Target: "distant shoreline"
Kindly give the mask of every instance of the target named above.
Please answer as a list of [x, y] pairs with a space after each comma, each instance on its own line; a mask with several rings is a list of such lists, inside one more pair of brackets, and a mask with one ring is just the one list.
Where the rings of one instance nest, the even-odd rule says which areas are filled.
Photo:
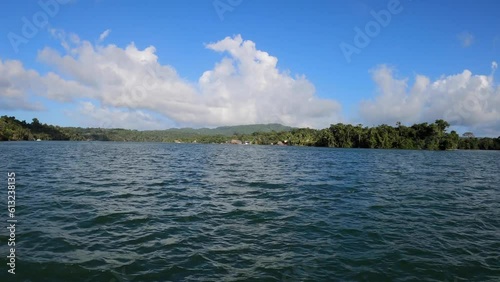
[[[451, 149], [441, 150], [419, 149], [413, 149], [391, 148], [374, 148], [352, 147], [330, 147], [318, 146], [296, 145], [288, 145], [266, 144], [251, 144], [247, 145], [243, 144], [219, 143], [187, 143], [183, 142], [179, 143], [173, 142], [151, 141], [130, 141], [108, 140], [92, 140], [88, 141], [78, 140], [43, 140], [40, 142], [55, 142], [84, 143], [91, 142], [114, 143], [145, 143], [168, 144], [197, 145], [228, 145], [233, 146], [237, 145], [242, 146], [261, 146], [284, 147], [298, 147], [319, 148], [342, 149], [351, 149], [374, 150], [397, 150], [420, 151], [500, 151], [500, 149]], [[33, 140], [12, 140], [10, 141], [0, 141], [0, 144], [5, 143], [37, 143], [41, 141]]]
[[255, 145], [271, 145], [346, 148], [391, 149], [430, 150], [500, 150], [500, 137], [496, 138], [485, 137], [477, 138], [470, 132], [465, 132], [461, 138], [456, 131], [446, 132], [450, 124], [443, 120], [437, 120], [433, 123], [424, 123], [407, 126], [397, 122], [396, 126], [382, 125], [374, 127], [364, 127], [360, 124], [356, 125], [338, 123], [324, 129], [294, 128], [277, 124], [266, 124], [231, 126], [227, 126], [210, 129], [206, 128], [196, 129], [191, 128], [143, 131], [122, 129], [62, 127], [40, 123], [36, 118], [30, 123], [18, 120], [14, 117], [2, 116], [0, 120], [0, 141], [28, 141], [40, 139], [46, 141], [104, 141], [137, 142], [186, 143], [221, 144], [229, 143]]

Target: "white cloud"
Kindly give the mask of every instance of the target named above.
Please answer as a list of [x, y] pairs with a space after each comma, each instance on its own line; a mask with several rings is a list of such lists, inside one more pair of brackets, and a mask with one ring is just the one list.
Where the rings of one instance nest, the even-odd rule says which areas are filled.
[[107, 107], [99, 107], [90, 102], [80, 102], [77, 112], [70, 112], [66, 114], [73, 119], [78, 120], [81, 125], [85, 127], [112, 128], [125, 128], [143, 130], [152, 130], [167, 129], [165, 122], [143, 111], [111, 108]]
[[[38, 53], [38, 60], [54, 69], [43, 76], [36, 71], [25, 69], [19, 61], [0, 61], [0, 109], [14, 109], [37, 110], [41, 105], [30, 101], [31, 96], [36, 95], [67, 103], [90, 99], [100, 106], [86, 102], [82, 104], [78, 115], [81, 121], [88, 119], [88, 126], [99, 126], [102, 120], [109, 121], [111, 127], [154, 129], [170, 127], [173, 123], [182, 126], [210, 126], [275, 122], [295, 126], [326, 127], [331, 123], [342, 122], [340, 104], [334, 100], [318, 98], [315, 94], [314, 85], [301, 75], [293, 76], [277, 67], [278, 59], [263, 51], [257, 49], [254, 42], [244, 40], [239, 35], [206, 45], [206, 48], [225, 55], [213, 68], [202, 73], [198, 80], [191, 82], [181, 78], [173, 66], [159, 64], [155, 47], [151, 46], [141, 50], [132, 43], [124, 48], [111, 44], [105, 45], [93, 45], [75, 35], [53, 30], [53, 34], [63, 42], [65, 53], [61, 54], [52, 48], [45, 48]], [[496, 62], [492, 62], [492, 75], [474, 75], [468, 70], [434, 80], [418, 74], [411, 86], [407, 78], [398, 79], [392, 68], [382, 65], [371, 72], [378, 89], [377, 96], [372, 100], [360, 102], [360, 113], [366, 125], [385, 123], [394, 124], [398, 121], [408, 123], [431, 121], [442, 118], [457, 126], [463, 126], [493, 135], [500, 134], [500, 89], [494, 82], [493, 75], [498, 66]]]
[[324, 126], [340, 120], [340, 104], [332, 100], [320, 99], [315, 96], [315, 87], [303, 76], [291, 77], [288, 73], [280, 71], [277, 67], [278, 59], [265, 52], [256, 49], [255, 43], [251, 41], [245, 41], [239, 35], [232, 38], [228, 37], [216, 43], [208, 44], [206, 48], [219, 52], [225, 52], [231, 55], [217, 64], [214, 69], [204, 73], [199, 80], [199, 85], [209, 113], [207, 117], [213, 124], [235, 124], [239, 123], [276, 122], [293, 125], [304, 126]]
[[244, 41], [240, 35], [207, 45], [206, 48], [229, 55], [215, 65], [214, 69], [204, 72], [197, 82], [184, 81], [172, 66], [159, 64], [155, 48], [151, 46], [140, 50], [132, 43], [123, 49], [111, 44], [106, 46], [94, 45], [87, 41], [71, 41], [72, 46], [66, 49], [66, 54], [61, 54], [49, 47], [39, 52], [38, 60], [57, 69], [57, 73], [51, 73], [44, 78], [39, 88], [44, 96], [62, 101], [69, 101], [81, 98], [94, 98], [107, 107], [126, 108], [152, 111], [162, 115], [181, 125], [208, 126], [275, 122], [297, 126], [323, 127], [331, 123], [340, 121], [340, 105], [334, 100], [320, 99], [315, 96], [315, 87], [303, 76], [292, 77], [286, 72], [280, 71], [277, 66], [277, 58], [257, 49], [253, 41]]
[[463, 31], [465, 32], [459, 33], [457, 37], [459, 40], [462, 46], [462, 47], [466, 48], [471, 46], [474, 42], [475, 38], [473, 34], [467, 31]]
[[23, 66], [19, 61], [13, 61], [9, 60], [3, 61], [0, 58], [0, 110], [42, 110], [43, 106], [39, 103], [35, 103], [31, 102], [28, 95], [30, 88], [30, 82], [38, 79], [38, 74], [34, 71], [26, 71]]
[[111, 29], [108, 29], [106, 30], [100, 34], [99, 38], [99, 42], [101, 42], [105, 40], [109, 35], [111, 33]]
[[[381, 66], [372, 71], [373, 78], [378, 87], [378, 94], [373, 100], [360, 102], [360, 114], [368, 124], [378, 124], [382, 123], [393, 124], [399, 121], [406, 123], [423, 122], [432, 122], [436, 119], [444, 119], [456, 126], [465, 126], [480, 132], [496, 132], [500, 135], [500, 87], [495, 84], [492, 74], [488, 75], [473, 75], [469, 70], [465, 70], [461, 73], [454, 75], [444, 76], [434, 81], [425, 76], [417, 75], [412, 86], [408, 86], [408, 79], [396, 79], [393, 70], [386, 66]], [[493, 72], [496, 68], [495, 64], [491, 64]]]

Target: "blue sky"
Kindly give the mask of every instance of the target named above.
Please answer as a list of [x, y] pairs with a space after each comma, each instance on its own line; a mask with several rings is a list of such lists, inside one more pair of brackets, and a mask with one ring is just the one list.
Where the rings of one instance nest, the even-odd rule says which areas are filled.
[[[407, 124], [445, 118], [459, 131], [472, 130], [484, 135], [500, 136], [500, 94], [496, 62], [500, 60], [500, 2], [492, 0], [473, 1], [379, 0], [282, 1], [238, 0], [149, 1], [65, 0], [18, 1], [8, 0], [1, 3], [0, 32], [0, 61], [0, 114], [14, 115], [27, 120], [37, 117], [43, 122], [65, 126], [91, 126], [136, 128], [141, 129], [277, 122], [296, 126], [325, 127], [332, 123], [340, 122], [370, 125], [400, 121]], [[44, 25], [28, 36], [23, 35], [24, 18], [34, 25], [37, 16]], [[367, 46], [356, 45], [357, 27], [370, 41]], [[347, 59], [341, 48], [342, 43], [358, 50]], [[377, 21], [373, 13], [387, 16], [385, 22]], [[13, 41], [13, 35], [24, 38], [22, 43]], [[141, 95], [130, 94], [138, 89]]]

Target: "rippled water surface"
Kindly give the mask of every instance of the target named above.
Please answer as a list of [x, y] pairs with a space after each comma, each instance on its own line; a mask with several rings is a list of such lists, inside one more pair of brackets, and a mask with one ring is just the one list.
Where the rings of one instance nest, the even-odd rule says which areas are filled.
[[[97, 142], [0, 142], [3, 208], [7, 206], [7, 172], [16, 172], [16, 214], [18, 221], [16, 229], [16, 275], [7, 274], [6, 266], [8, 230], [2, 226], [0, 248], [4, 263], [0, 275], [2, 281], [336, 281], [500, 281], [500, 152], [468, 151], [432, 152], [428, 151], [372, 150], [258, 146]], [[4, 209], [1, 220], [6, 227], [7, 213]]]

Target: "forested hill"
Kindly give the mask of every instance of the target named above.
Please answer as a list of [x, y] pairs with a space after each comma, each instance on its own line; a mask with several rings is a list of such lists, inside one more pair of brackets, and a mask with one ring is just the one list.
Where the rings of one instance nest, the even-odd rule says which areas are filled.
[[164, 130], [165, 133], [180, 134], [187, 134], [210, 135], [218, 135], [229, 136], [245, 134], [260, 133], [266, 133], [274, 131], [276, 132], [289, 131], [293, 129], [292, 127], [286, 126], [279, 124], [254, 124], [252, 125], [224, 126], [215, 128], [214, 129], [206, 128], [195, 129], [191, 128], [181, 128], [179, 129], [175, 128]]
[[148, 130], [144, 131], [120, 129], [87, 128], [71, 127], [62, 127], [40, 123], [38, 119], [34, 118], [30, 124], [25, 121], [19, 121], [14, 117], [2, 116], [0, 119], [0, 141], [42, 140], [60, 140], [83, 141], [135, 141], [139, 142], [143, 141], [162, 142], [187, 141], [203, 140], [207, 137], [219, 137], [226, 140], [231, 137], [236, 136], [249, 135], [257, 133], [288, 132], [294, 128], [278, 124], [261, 124], [230, 126], [225, 126], [214, 128], [201, 128], [197, 129], [189, 128], [174, 128], [163, 130]]
[[445, 120], [437, 120], [433, 123], [423, 123], [406, 126], [399, 123], [395, 126], [381, 125], [374, 127], [364, 127], [360, 125], [343, 124], [339, 123], [324, 129], [293, 128], [277, 124], [232, 126], [220, 127], [213, 129], [204, 128], [200, 129], [193, 129], [187, 128], [150, 131], [145, 131], [118, 129], [61, 127], [40, 123], [36, 118], [30, 123], [18, 120], [14, 117], [2, 116], [0, 120], [0, 141], [37, 140], [104, 141], [161, 142], [202, 143], [226, 143], [232, 140], [247, 141], [252, 144], [279, 144], [290, 145], [347, 148], [415, 149], [438, 150], [469, 149], [500, 150], [500, 138], [476, 138], [472, 133], [468, 132], [461, 137], [455, 131], [447, 132], [449, 125]]

